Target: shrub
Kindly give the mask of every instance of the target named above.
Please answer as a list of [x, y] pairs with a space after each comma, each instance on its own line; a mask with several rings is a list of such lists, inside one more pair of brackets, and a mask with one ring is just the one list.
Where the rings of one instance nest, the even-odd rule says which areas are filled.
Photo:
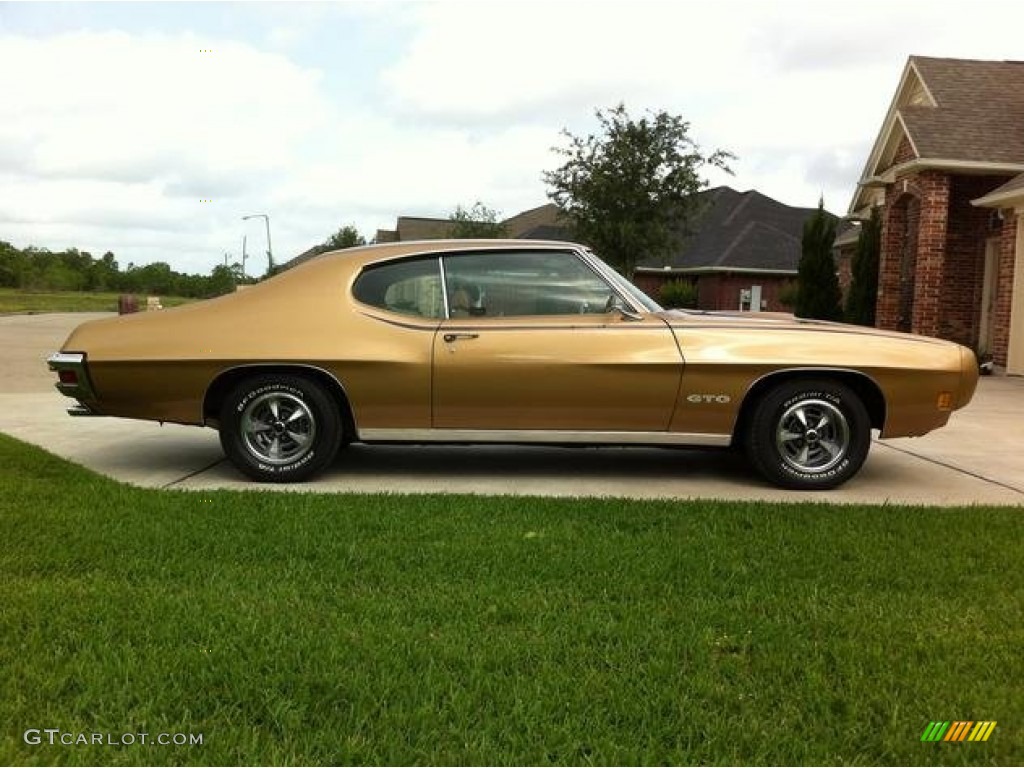
[[667, 308], [696, 308], [698, 304], [698, 289], [694, 282], [678, 280], [665, 283], [661, 288], [659, 295], [661, 304]]

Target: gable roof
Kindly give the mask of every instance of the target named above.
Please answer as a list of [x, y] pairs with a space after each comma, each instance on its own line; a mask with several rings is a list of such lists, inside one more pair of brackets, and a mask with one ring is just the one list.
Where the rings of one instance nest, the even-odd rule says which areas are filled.
[[406, 216], [398, 216], [397, 223], [398, 240], [402, 241], [417, 240], [443, 239], [451, 236], [453, 222], [448, 219]]
[[[1024, 61], [991, 61], [910, 56], [880, 131], [875, 141], [850, 207], [851, 214], [867, 204], [865, 188], [888, 181], [881, 178], [893, 166], [914, 164], [963, 170], [1017, 172], [1024, 170]], [[900, 155], [909, 144], [910, 158]]]
[[516, 214], [506, 219], [502, 222], [509, 237], [518, 238], [524, 238], [526, 233], [544, 227], [559, 227], [560, 220], [558, 208], [552, 202]]
[[666, 265], [647, 258], [640, 261], [639, 270], [656, 270], [669, 269], [690, 272], [729, 271], [751, 271], [795, 274], [799, 263], [804, 223], [817, 209], [788, 206], [753, 190], [739, 192], [725, 185], [699, 193], [701, 211], [690, 224], [691, 234], [685, 237]]
[[991, 163], [1024, 163], [1024, 62], [964, 60], [922, 57], [917, 56], [910, 58], [936, 105], [909, 105], [901, 108], [903, 118], [919, 157]]

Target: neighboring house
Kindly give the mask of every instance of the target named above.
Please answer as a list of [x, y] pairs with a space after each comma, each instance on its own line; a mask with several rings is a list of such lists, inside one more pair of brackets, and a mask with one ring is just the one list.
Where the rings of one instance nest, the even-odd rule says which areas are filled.
[[503, 222], [509, 237], [524, 239], [552, 240], [572, 242], [576, 241], [571, 227], [562, 219], [558, 207], [552, 203], [548, 203], [512, 216]]
[[[572, 230], [561, 221], [557, 207], [553, 204], [546, 204], [515, 215], [501, 222], [509, 238], [572, 241]], [[384, 243], [418, 240], [446, 239], [452, 236], [454, 223], [449, 218], [398, 216], [394, 230], [378, 229], [373, 242]], [[290, 269], [322, 253], [322, 245], [315, 245], [284, 264], [281, 269]]]
[[[566, 240], [571, 238], [571, 231], [560, 222], [558, 210], [554, 204], [546, 204], [517, 214], [501, 222], [508, 237], [519, 239], [535, 239]], [[379, 243], [415, 240], [444, 239], [451, 236], [453, 224], [449, 219], [399, 216], [394, 230], [377, 230], [375, 241]]]
[[690, 234], [683, 238], [679, 249], [665, 265], [640, 258], [633, 281], [656, 300], [662, 285], [675, 279], [695, 283], [698, 291], [698, 308], [708, 310], [743, 310], [793, 311], [781, 301], [783, 291], [794, 284], [802, 251], [803, 224], [817, 209], [791, 207], [753, 190], [740, 193], [726, 185], [698, 193], [703, 203], [700, 212], [689, 225]]
[[443, 239], [450, 237], [454, 223], [447, 219], [423, 217], [401, 216], [397, 219], [395, 230], [378, 229], [375, 238], [375, 242], [380, 243], [416, 240]]
[[880, 327], [946, 338], [970, 346], [1011, 373], [1024, 374], [1024, 269], [1013, 269], [1024, 262], [1024, 234], [1021, 213], [1024, 209], [1024, 62], [961, 60], [912, 56], [907, 62], [893, 100], [868, 159], [850, 208], [850, 217], [867, 219], [873, 207], [881, 208], [882, 235], [876, 324]]

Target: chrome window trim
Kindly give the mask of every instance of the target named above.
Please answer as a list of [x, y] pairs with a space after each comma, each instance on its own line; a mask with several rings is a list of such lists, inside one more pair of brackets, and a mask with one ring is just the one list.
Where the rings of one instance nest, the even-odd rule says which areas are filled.
[[610, 292], [619, 297], [630, 311], [637, 315], [641, 314], [638, 310], [632, 296], [624, 293], [621, 286], [609, 278], [599, 266], [604, 264], [598, 260], [595, 256], [585, 249], [578, 248], [573, 250], [573, 254], [610, 289]]
[[[441, 277], [442, 289], [444, 288], [444, 274], [440, 264], [441, 253], [417, 253], [409, 255], [371, 262], [364, 264], [351, 276], [348, 286], [348, 297], [354, 305], [378, 312], [383, 312], [390, 316], [408, 318], [421, 318], [425, 321], [434, 321], [434, 326], [447, 318], [447, 294], [443, 291], [444, 316], [430, 317], [421, 315], [401, 313], [388, 308], [379, 306], [365, 302], [356, 296], [355, 291], [358, 282], [366, 273], [378, 268], [383, 268], [397, 263], [410, 262], [423, 262], [433, 259]], [[362, 314], [373, 317], [373, 315], [363, 312]]]
[[728, 447], [732, 440], [731, 435], [708, 433], [684, 433], [629, 431], [548, 430], [504, 430], [409, 428], [365, 428], [358, 431], [360, 439], [368, 442], [455, 443], [553, 444], [648, 445], [668, 445], [718, 447]]
[[444, 262], [445, 258], [444, 255], [439, 255], [437, 259], [440, 275], [441, 287], [443, 303], [443, 320], [447, 320], [451, 318], [448, 298], [447, 287], [446, 267]]
[[[588, 248], [580, 246], [577, 250], [580, 257], [589, 262], [595, 270], [599, 272], [606, 281], [616, 286], [632, 300], [632, 307], [635, 312], [642, 314], [650, 314], [654, 312], [663, 311], [662, 307], [650, 297], [646, 297], [655, 308], [649, 308], [641, 301], [639, 296], [634, 295], [634, 291], [642, 293], [639, 289], [600, 258]], [[639, 309], [636, 303], [640, 304]]]

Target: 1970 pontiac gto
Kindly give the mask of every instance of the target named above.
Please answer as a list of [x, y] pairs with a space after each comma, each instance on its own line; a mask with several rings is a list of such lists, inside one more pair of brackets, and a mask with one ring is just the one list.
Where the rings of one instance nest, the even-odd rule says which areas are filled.
[[244, 291], [182, 307], [83, 323], [49, 361], [61, 392], [78, 401], [69, 414], [115, 416], [215, 427], [227, 456], [242, 472], [259, 481], [292, 482], [311, 478], [334, 461], [340, 448], [352, 442], [491, 443], [741, 447], [764, 478], [785, 488], [835, 488], [858, 472], [868, 453], [873, 428], [884, 437], [922, 435], [946, 424], [952, 411], [969, 403], [979, 379], [972, 351], [947, 341], [772, 314], [666, 311], [580, 245], [541, 241], [461, 240], [394, 243], [327, 253]]

